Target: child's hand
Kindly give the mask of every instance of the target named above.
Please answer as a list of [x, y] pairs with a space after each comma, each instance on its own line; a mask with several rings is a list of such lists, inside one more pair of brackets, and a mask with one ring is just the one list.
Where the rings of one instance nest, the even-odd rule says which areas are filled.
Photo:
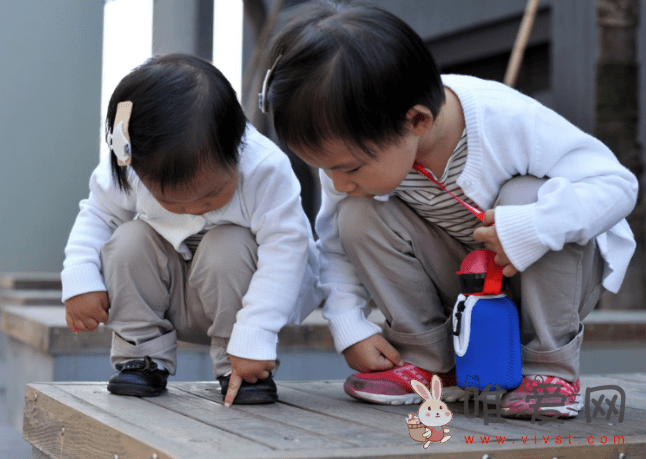
[[89, 332], [94, 330], [98, 327], [99, 323], [105, 322], [108, 318], [109, 302], [107, 292], [102, 291], [91, 292], [75, 296], [65, 301], [66, 313], [66, 320], [68, 328], [77, 334], [81, 331]]
[[343, 354], [349, 366], [353, 369], [363, 373], [377, 371], [385, 371], [404, 364], [400, 354], [381, 334], [375, 334], [345, 349]]
[[518, 271], [510, 262], [498, 238], [494, 224], [495, 218], [494, 209], [486, 210], [483, 223], [484, 227], [477, 228], [472, 235], [477, 241], [484, 242], [487, 249], [497, 253], [493, 261], [500, 266], [504, 266], [502, 272], [505, 277], [513, 277]]
[[265, 361], [253, 360], [237, 357], [233, 355], [229, 355], [232, 372], [230, 377], [228, 389], [224, 401], [224, 406], [230, 406], [235, 398], [241, 385], [243, 380], [249, 383], [254, 383], [261, 379], [267, 379], [271, 374], [271, 370], [275, 369], [275, 361]]

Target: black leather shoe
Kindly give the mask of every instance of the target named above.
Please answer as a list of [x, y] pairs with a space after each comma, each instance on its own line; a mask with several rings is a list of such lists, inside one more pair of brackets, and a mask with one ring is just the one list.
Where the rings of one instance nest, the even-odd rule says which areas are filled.
[[[262, 404], [273, 403], [278, 400], [276, 385], [271, 376], [266, 379], [260, 379], [255, 383], [249, 383], [243, 380], [240, 388], [232, 404]], [[220, 383], [222, 396], [226, 396], [229, 385], [230, 375], [222, 376], [217, 378]]]
[[133, 360], [114, 365], [118, 371], [110, 377], [107, 388], [112, 394], [146, 397], [158, 396], [165, 389], [169, 372], [166, 370], [160, 370], [155, 362], [147, 356], [142, 360]]

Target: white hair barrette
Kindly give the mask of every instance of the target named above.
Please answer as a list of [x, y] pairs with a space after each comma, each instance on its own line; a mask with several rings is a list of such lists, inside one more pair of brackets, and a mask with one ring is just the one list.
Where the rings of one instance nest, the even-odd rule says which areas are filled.
[[259, 108], [263, 114], [268, 114], [268, 106], [267, 93], [270, 79], [273, 72], [276, 67], [278, 62], [282, 56], [281, 53], [276, 59], [272, 66], [267, 72], [262, 85], [262, 91], [258, 94], [259, 104]]
[[130, 100], [118, 103], [112, 132], [108, 134], [108, 145], [117, 158], [117, 162], [119, 166], [127, 166], [131, 164], [131, 144], [128, 129], [129, 121], [131, 116], [133, 104]]

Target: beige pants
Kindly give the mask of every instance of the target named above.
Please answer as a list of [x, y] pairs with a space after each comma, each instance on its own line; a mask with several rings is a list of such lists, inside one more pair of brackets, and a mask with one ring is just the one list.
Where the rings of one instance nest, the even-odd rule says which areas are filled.
[[216, 226], [205, 234], [192, 260], [187, 262], [172, 246], [145, 222], [135, 220], [120, 225], [102, 249], [103, 274], [108, 290], [110, 302], [109, 318], [105, 325], [113, 332], [111, 355], [111, 365], [147, 355], [163, 364], [173, 376], [176, 371], [176, 356], [177, 340], [209, 345], [215, 378], [231, 370], [226, 348], [238, 311], [242, 306], [242, 297], [246, 293], [257, 263], [257, 244], [249, 229], [233, 225]]
[[[425, 220], [397, 197], [384, 202], [362, 198], [350, 198], [341, 202], [339, 226], [342, 243], [361, 280], [386, 318], [383, 335], [401, 353], [404, 360], [431, 371], [446, 372], [455, 366], [450, 313], [460, 291], [459, 277], [455, 274], [469, 250], [443, 230]], [[511, 278], [508, 294], [519, 307], [521, 335], [523, 374], [543, 374], [557, 376], [573, 382], [579, 375], [579, 357], [583, 334], [582, 320], [594, 307], [602, 290], [601, 284], [603, 264], [596, 242], [592, 241], [585, 246], [570, 243], [559, 252], [549, 252], [524, 271]], [[502, 187], [496, 205], [526, 204], [536, 201], [538, 189], [545, 181], [529, 176], [513, 178]]]

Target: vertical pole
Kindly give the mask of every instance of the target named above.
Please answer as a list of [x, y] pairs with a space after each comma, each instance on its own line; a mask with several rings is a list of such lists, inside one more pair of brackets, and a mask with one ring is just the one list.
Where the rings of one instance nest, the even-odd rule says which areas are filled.
[[514, 87], [520, 67], [522, 63], [524, 52], [530, 37], [540, 0], [528, 0], [519, 29], [512, 51], [506, 72], [504, 78], [504, 83], [510, 87]]

